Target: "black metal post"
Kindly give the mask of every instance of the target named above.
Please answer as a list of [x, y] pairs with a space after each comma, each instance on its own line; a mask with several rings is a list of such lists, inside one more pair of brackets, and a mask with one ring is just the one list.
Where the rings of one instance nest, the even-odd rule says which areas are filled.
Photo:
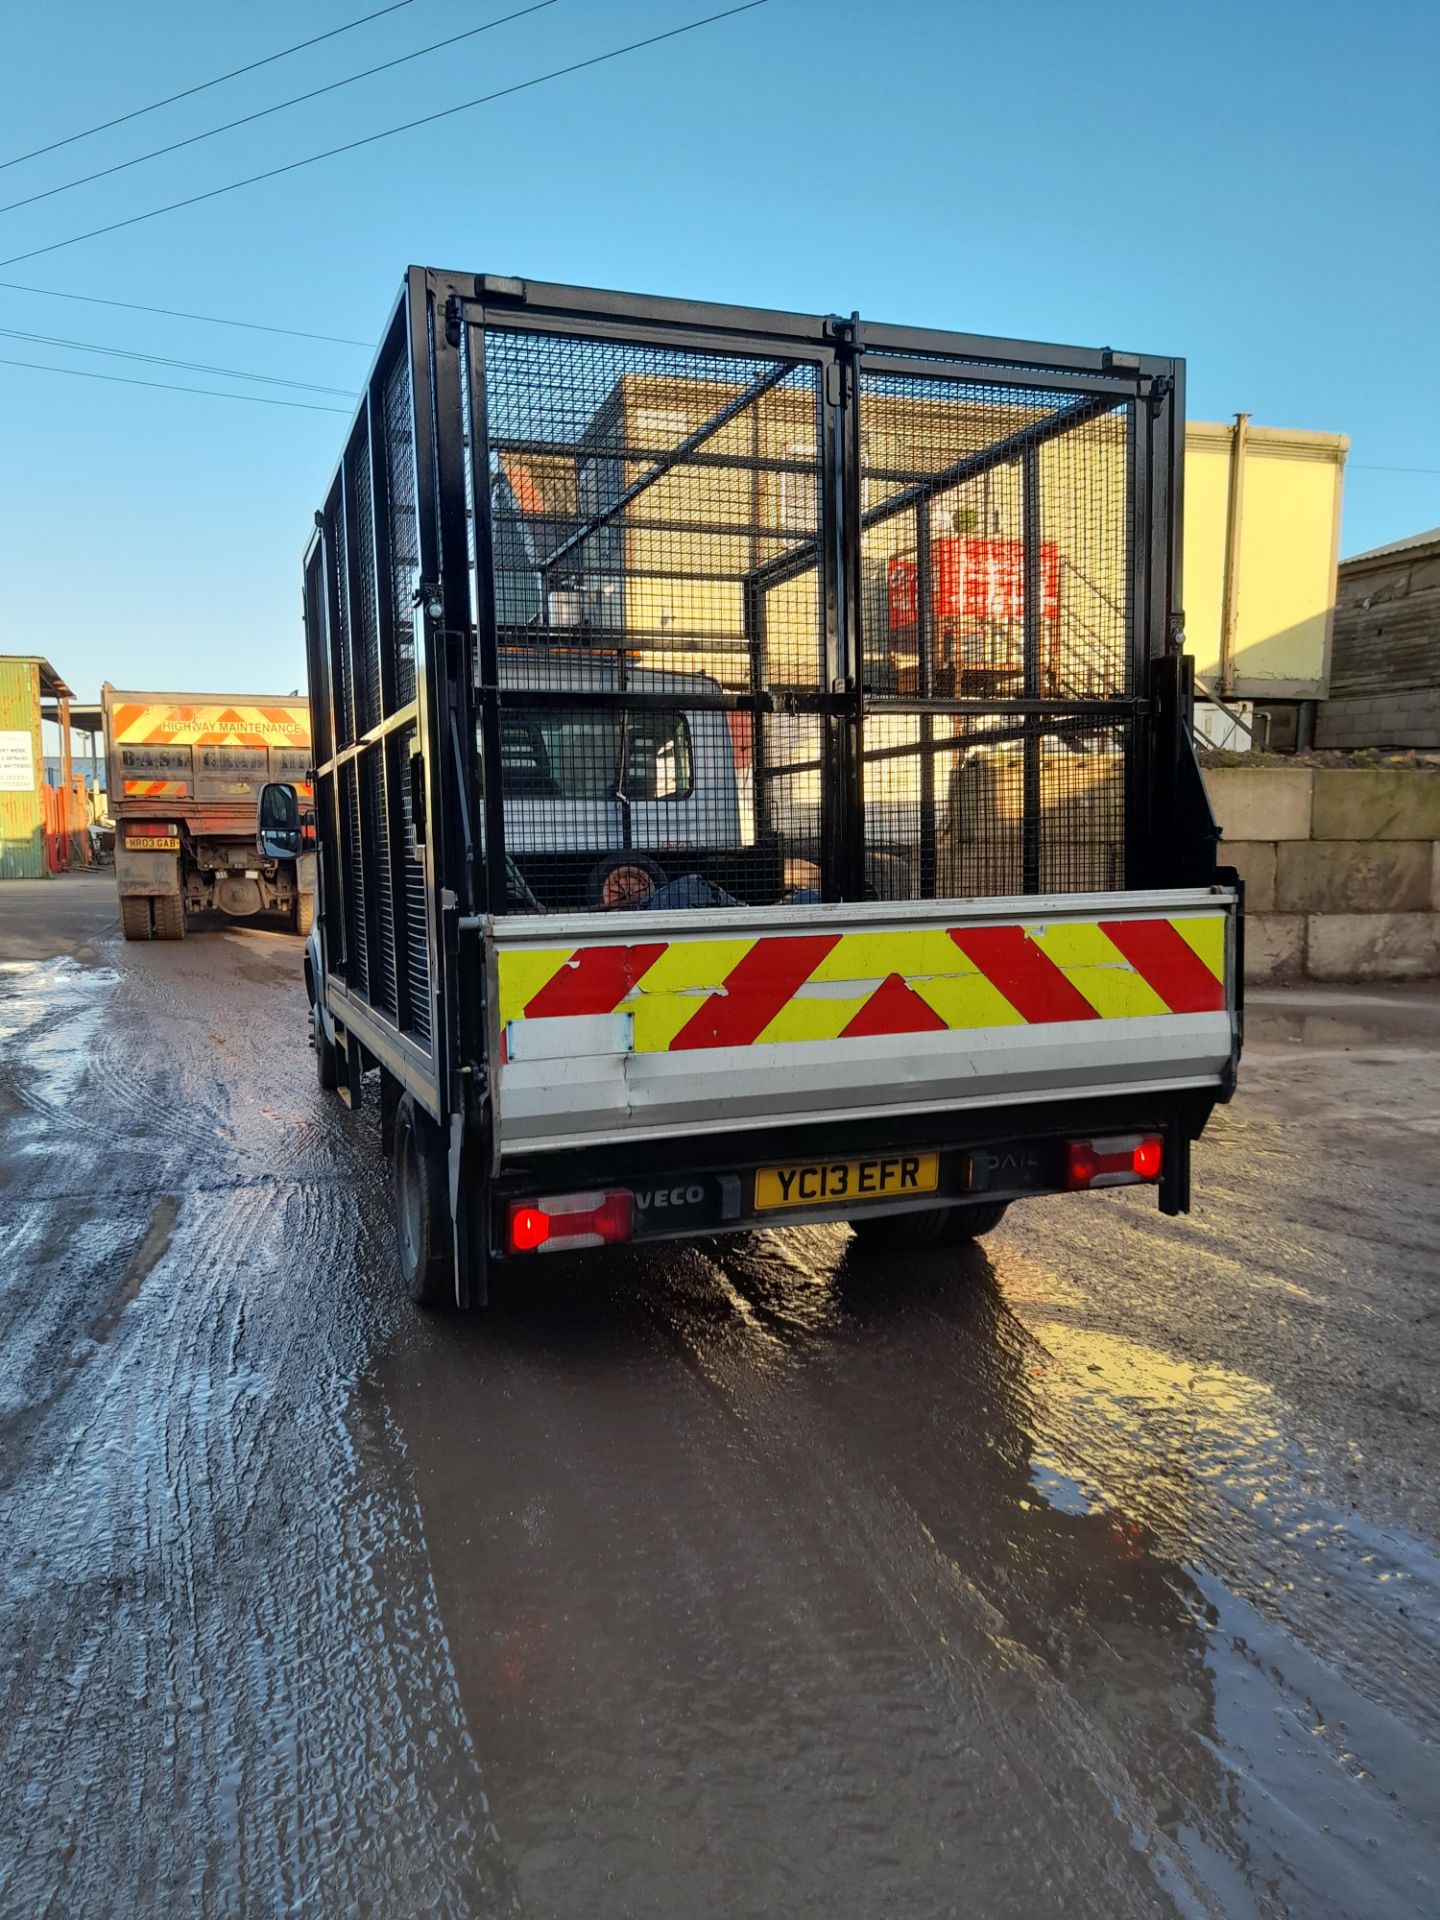
[[[934, 697], [935, 612], [930, 501], [918, 501], [915, 511], [916, 541], [916, 574], [917, 690], [924, 701]], [[919, 898], [936, 898], [937, 850], [934, 746], [934, 715], [922, 710], [918, 724], [920, 755]]]
[[476, 569], [476, 690], [480, 742], [479, 775], [484, 857], [483, 889], [486, 908], [493, 914], [503, 914], [506, 907], [505, 850], [499, 674], [499, 634], [494, 562], [493, 502], [490, 476], [484, 321], [472, 318], [468, 322], [470, 449]]
[[[1021, 458], [1023, 545], [1023, 683], [1026, 700], [1040, 699], [1041, 657], [1042, 591], [1039, 445], [1029, 445]], [[1040, 891], [1040, 855], [1042, 796], [1040, 720], [1033, 714], [1026, 717], [1023, 744], [1022, 891], [1030, 896]]]

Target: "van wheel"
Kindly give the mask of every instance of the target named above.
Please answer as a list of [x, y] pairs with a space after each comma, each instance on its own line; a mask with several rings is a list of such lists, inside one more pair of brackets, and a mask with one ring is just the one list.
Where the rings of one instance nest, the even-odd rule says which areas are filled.
[[946, 1244], [962, 1244], [971, 1242], [987, 1234], [1000, 1225], [1008, 1210], [1009, 1202], [994, 1202], [987, 1204], [970, 1204], [958, 1206], [947, 1210], [941, 1238]]
[[307, 938], [313, 928], [314, 904], [313, 896], [305, 891], [297, 894], [293, 915], [293, 923], [296, 933], [302, 938]]
[[318, 1006], [312, 1005], [310, 1012], [312, 1045], [314, 1052], [318, 1084], [322, 1091], [332, 1093], [337, 1091], [339, 1083], [339, 1067], [338, 1050], [326, 1036], [323, 1021]]
[[151, 902], [149, 897], [123, 897], [120, 902], [121, 925], [124, 939], [128, 941], [148, 941], [151, 936]]
[[407, 1292], [413, 1302], [428, 1309], [455, 1305], [452, 1227], [449, 1213], [447, 1160], [442, 1137], [427, 1113], [405, 1092], [395, 1113], [392, 1155], [392, 1191], [398, 1259]]
[[153, 919], [155, 937], [160, 940], [181, 940], [185, 934], [183, 898], [177, 896], [160, 896], [152, 899]]
[[1008, 1202], [927, 1209], [892, 1215], [861, 1215], [849, 1223], [862, 1245], [874, 1250], [921, 1248], [942, 1244], [961, 1244], [970, 1242], [998, 1226], [1006, 1213]]

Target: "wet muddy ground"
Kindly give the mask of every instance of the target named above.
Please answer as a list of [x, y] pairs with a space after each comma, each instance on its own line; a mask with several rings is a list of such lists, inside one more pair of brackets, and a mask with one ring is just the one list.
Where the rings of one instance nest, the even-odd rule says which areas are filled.
[[349, 1116], [314, 1087], [294, 939], [225, 929], [173, 946], [124, 947], [103, 877], [52, 940], [0, 929], [0, 1912], [6, 1915], [284, 1914], [773, 1915], [1432, 1915], [1440, 1910], [1440, 1254], [1440, 1007], [1424, 988], [1272, 996], [1254, 1006], [1242, 1093], [1198, 1150], [1195, 1215], [1166, 1221], [1147, 1194], [1097, 1195], [1018, 1208], [982, 1250], [865, 1259], [840, 1227], [528, 1268], [483, 1316], [424, 1320], [395, 1291], [374, 1111]]

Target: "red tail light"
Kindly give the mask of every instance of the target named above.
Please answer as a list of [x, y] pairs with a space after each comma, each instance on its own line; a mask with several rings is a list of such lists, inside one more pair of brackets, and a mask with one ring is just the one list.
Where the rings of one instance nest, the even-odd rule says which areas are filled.
[[1068, 1142], [1067, 1151], [1066, 1185], [1071, 1191], [1158, 1181], [1163, 1167], [1163, 1139], [1158, 1136], [1118, 1136]]
[[633, 1195], [625, 1189], [547, 1197], [533, 1201], [518, 1201], [510, 1203], [508, 1229], [510, 1252], [569, 1250], [631, 1240], [633, 1226]]

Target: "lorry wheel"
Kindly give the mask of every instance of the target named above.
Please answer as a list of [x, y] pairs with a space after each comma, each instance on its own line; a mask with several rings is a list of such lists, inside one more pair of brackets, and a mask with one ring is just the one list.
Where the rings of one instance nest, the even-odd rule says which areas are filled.
[[893, 1215], [863, 1215], [851, 1220], [850, 1225], [863, 1246], [877, 1251], [969, 1242], [992, 1230], [1004, 1218], [1008, 1203], [995, 1202], [928, 1209]]
[[333, 1093], [337, 1091], [339, 1083], [339, 1066], [338, 1051], [333, 1042], [326, 1038], [323, 1021], [318, 1007], [312, 1005], [310, 1014], [312, 1046], [314, 1051], [318, 1083], [322, 1091]]
[[183, 899], [178, 896], [159, 896], [152, 899], [155, 938], [162, 940], [181, 940], [185, 932]]
[[411, 1301], [428, 1308], [438, 1308], [455, 1303], [452, 1233], [448, 1195], [448, 1166], [442, 1137], [431, 1119], [407, 1091], [401, 1098], [395, 1114], [392, 1157], [392, 1193], [399, 1265]]
[[151, 936], [151, 902], [149, 897], [122, 897], [120, 905], [122, 931], [125, 941], [148, 941]]
[[297, 894], [293, 915], [294, 930], [302, 938], [307, 938], [312, 929], [314, 914], [314, 903], [312, 894], [304, 892]]

